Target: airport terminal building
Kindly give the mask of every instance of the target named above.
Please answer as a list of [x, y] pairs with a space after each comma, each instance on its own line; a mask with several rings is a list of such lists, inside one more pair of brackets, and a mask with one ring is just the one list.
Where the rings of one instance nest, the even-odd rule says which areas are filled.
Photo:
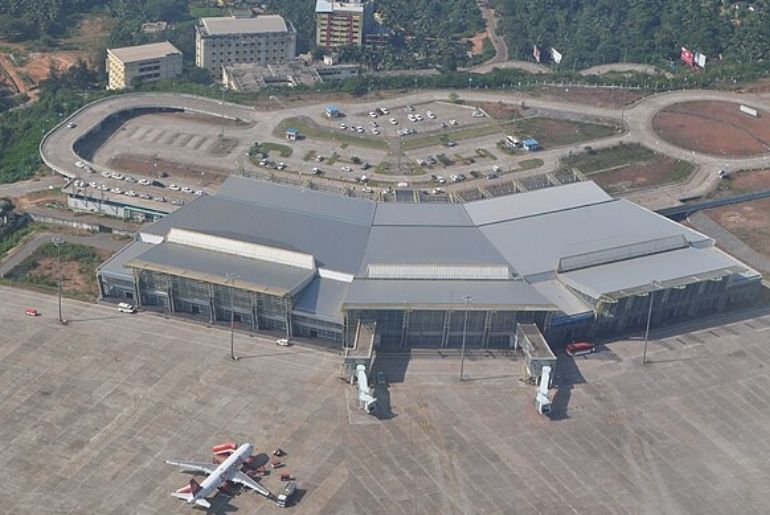
[[141, 231], [135, 240], [98, 269], [102, 297], [116, 301], [128, 299], [144, 308], [177, 313], [211, 323], [229, 324], [231, 316], [242, 330], [277, 331], [287, 335], [351, 344], [359, 321], [374, 321], [382, 346], [447, 348], [460, 346], [465, 329], [468, 347], [486, 348], [512, 346], [517, 322], [535, 323], [550, 342], [609, 336], [645, 326], [651, 299], [653, 326], [751, 302], [758, 295], [761, 275], [719, 249], [710, 238], [624, 199], [614, 199], [590, 181], [461, 204], [423, 204], [381, 203], [230, 176], [215, 196], [203, 196]]

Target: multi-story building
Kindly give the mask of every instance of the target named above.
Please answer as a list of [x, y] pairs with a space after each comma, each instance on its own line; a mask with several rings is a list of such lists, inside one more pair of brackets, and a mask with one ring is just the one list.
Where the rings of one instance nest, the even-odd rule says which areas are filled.
[[111, 49], [107, 49], [106, 69], [109, 77], [107, 89], [116, 90], [131, 87], [134, 81], [149, 82], [173, 78], [182, 73], [182, 53], [169, 42], [165, 42]]
[[209, 70], [215, 77], [221, 76], [223, 66], [239, 63], [265, 64], [283, 62], [294, 58], [296, 51], [296, 32], [293, 26], [278, 15], [260, 15], [252, 18], [229, 17], [201, 18], [196, 30], [196, 66]]
[[371, 28], [373, 16], [373, 5], [371, 1], [357, 0], [352, 0], [348, 2], [338, 2], [327, 0], [317, 0], [316, 7], [316, 43], [318, 47], [331, 48], [352, 44], [362, 46], [365, 41], [365, 35]]

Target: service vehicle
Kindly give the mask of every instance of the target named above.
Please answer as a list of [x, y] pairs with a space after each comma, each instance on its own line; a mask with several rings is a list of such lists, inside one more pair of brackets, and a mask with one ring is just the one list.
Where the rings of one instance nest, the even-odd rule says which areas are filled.
[[39, 315], [39, 313], [37, 309], [35, 308], [26, 308], [25, 311], [25, 315], [35, 317]]
[[118, 304], [118, 311], [124, 313], [130, 313], [132, 314], [136, 312], [135, 308], [132, 304], [128, 303], [122, 302]]
[[566, 354], [572, 357], [590, 354], [595, 351], [595, 345], [589, 342], [572, 342], [566, 346]]

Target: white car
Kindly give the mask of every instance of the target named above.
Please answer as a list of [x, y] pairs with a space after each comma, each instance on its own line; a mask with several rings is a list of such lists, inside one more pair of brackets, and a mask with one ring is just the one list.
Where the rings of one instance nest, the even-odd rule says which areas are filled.
[[152, 200], [159, 202], [166, 202], [166, 198], [162, 196], [157, 196], [152, 198], [154, 199]]
[[99, 184], [97, 187], [97, 189], [101, 191], [105, 191], [109, 190], [109, 187], [107, 185], [103, 184]]
[[374, 135], [379, 135], [380, 133], [379, 129], [377, 128], [372, 128], [371, 131]]
[[485, 117], [485, 115], [483, 111], [477, 110], [472, 113], [472, 116], [477, 118], [481, 118]]
[[125, 176], [124, 179], [127, 182], [137, 182], [135, 181], [137, 180], [130, 176]]
[[428, 111], [427, 110], [426, 115], [429, 119], [435, 119], [436, 117], [436, 116], [432, 111]]
[[341, 169], [341, 171], [346, 172], [350, 172], [351, 170], [352, 169], [348, 166], [342, 166]]
[[180, 187], [179, 186], [175, 184], [171, 184], [169, 187], [170, 190], [175, 191], [180, 191]]
[[137, 182], [141, 185], [150, 185], [151, 183], [149, 180], [145, 179], [141, 179]]
[[76, 124], [72, 122], [70, 122], [67, 124], [67, 128], [72, 129], [76, 127]]
[[410, 113], [410, 114], [407, 115], [407, 118], [412, 122], [416, 122], [417, 120], [416, 116], [415, 115]]
[[378, 116], [377, 112], [373, 111], [370, 111], [369, 114], [370, 118], [377, 118]]
[[454, 126], [458, 126], [459, 124], [456, 119], [452, 119], [450, 120], [449, 121], [450, 125]]
[[444, 184], [446, 183], [446, 179], [445, 178], [441, 176], [437, 176], [436, 179], [435, 179], [438, 184]]
[[76, 167], [79, 168], [84, 168], [86, 164], [81, 161], [76, 161], [75, 164]]
[[398, 188], [405, 188], [409, 187], [409, 186], [408, 182], [404, 181], [400, 182], [398, 182], [397, 185]]
[[129, 197], [135, 197], [138, 195], [132, 190], [130, 190], [125, 192], [125, 195]]
[[364, 133], [364, 131], [363, 127], [360, 127], [360, 126], [356, 128], [357, 133]]
[[388, 121], [393, 125], [397, 125], [398, 124], [398, 120], [395, 120], [397, 119], [391, 117]]
[[193, 192], [192, 188], [186, 186], [181, 188], [181, 191], [185, 193], [191, 193]]
[[374, 191], [373, 190], [371, 187], [366, 186], [362, 188], [362, 191], [366, 193], [370, 193]]
[[204, 191], [202, 190], [195, 190], [194, 193], [195, 195], [200, 196], [204, 194]]
[[112, 173], [112, 178], [119, 180], [121, 180], [123, 179], [123, 175], [119, 173]]
[[388, 115], [389, 113], [389, 109], [387, 108], [381, 107], [380, 110], [384, 115]]
[[98, 184], [94, 181], [92, 181], [88, 183], [88, 186], [92, 188], [98, 188]]
[[123, 193], [121, 189], [116, 187], [115, 187], [110, 190], [112, 193], [121, 194]]
[[424, 119], [422, 115], [420, 114], [415, 114], [414, 116], [417, 121], [423, 121]]
[[105, 178], [110, 178], [112, 176], [110, 172], [106, 171], [102, 171], [100, 175]]
[[287, 347], [291, 345], [291, 342], [286, 338], [281, 338], [276, 340], [276, 344], [280, 346], [287, 346]]
[[432, 194], [439, 194], [444, 193], [444, 189], [436, 187], [438, 188], [432, 188]]
[[144, 199], [151, 199], [151, 196], [148, 194], [143, 192], [138, 194], [138, 197]]
[[285, 169], [287, 165], [283, 162], [279, 162], [277, 165], [277, 169], [280, 170], [281, 170]]
[[493, 171], [493, 172], [497, 173], [501, 172], [501, 170], [500, 166], [496, 165], [494, 165], [492, 169]]
[[340, 129], [345, 130], [347, 130], [347, 125], [343, 123], [344, 124], [340, 124]]

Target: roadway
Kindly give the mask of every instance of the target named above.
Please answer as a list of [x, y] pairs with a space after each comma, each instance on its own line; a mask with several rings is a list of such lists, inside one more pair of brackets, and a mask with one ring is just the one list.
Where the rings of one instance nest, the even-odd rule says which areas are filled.
[[[651, 127], [654, 114], [670, 105], [683, 101], [718, 100], [737, 102], [764, 110], [769, 109], [767, 100], [759, 96], [724, 92], [693, 90], [664, 93], [643, 98], [630, 107], [618, 108], [600, 107], [533, 97], [526, 94], [469, 90], [434, 90], [420, 92], [388, 100], [388, 105], [418, 104], [433, 101], [443, 101], [452, 93], [459, 93], [465, 102], [495, 102], [502, 101], [515, 105], [524, 103], [529, 108], [557, 111], [582, 119], [601, 118], [624, 124], [628, 134], [599, 143], [609, 146], [619, 141], [640, 143], [660, 153], [694, 163], [698, 169], [686, 184], [664, 186], [630, 195], [635, 200], [655, 209], [676, 205], [681, 199], [703, 194], [711, 190], [719, 180], [718, 171], [724, 167], [734, 172], [743, 169], [768, 167], [768, 155], [746, 158], [727, 158], [690, 151], [671, 144], [660, 138]], [[285, 118], [299, 116], [319, 116], [326, 104], [278, 109], [261, 113], [249, 107], [225, 103], [214, 99], [172, 94], [127, 94], [93, 103], [74, 114], [46, 136], [39, 147], [45, 163], [60, 173], [71, 176], [78, 172], [73, 163], [79, 159], [72, 147], [74, 142], [108, 115], [117, 111], [138, 108], [178, 108], [201, 113], [240, 119], [252, 124], [244, 133], [254, 141], [277, 141], [272, 130]], [[598, 148], [594, 142], [585, 142], [579, 145], [557, 148], [529, 156], [542, 158], [548, 165], [515, 177], [552, 172], [558, 165], [559, 159], [586, 145]], [[343, 112], [366, 111], [372, 107], [372, 102], [363, 101], [338, 103]], [[383, 182], [396, 182], [404, 178], [371, 173], [370, 178]], [[513, 169], [522, 158], [503, 156], [502, 165]], [[421, 181], [430, 178], [426, 176], [410, 176], [409, 181]], [[307, 168], [303, 173], [308, 174], [313, 163], [296, 163]], [[241, 161], [246, 172], [251, 168], [250, 163]], [[76, 123], [76, 128], [66, 128], [69, 122]], [[232, 169], [237, 169], [234, 161], [227, 165]], [[457, 173], [466, 171], [458, 168]]]

